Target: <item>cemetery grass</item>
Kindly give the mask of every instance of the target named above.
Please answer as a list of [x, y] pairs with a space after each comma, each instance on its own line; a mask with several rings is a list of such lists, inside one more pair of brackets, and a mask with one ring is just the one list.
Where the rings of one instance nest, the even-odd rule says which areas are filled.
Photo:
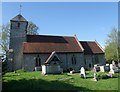
[[[15, 91], [28, 90], [32, 92], [38, 90], [79, 90], [97, 90], [118, 90], [118, 73], [114, 75], [114, 78], [105, 79], [101, 79], [98, 81], [93, 81], [93, 72], [91, 71], [87, 71], [86, 74], [86, 79], [81, 79], [79, 73], [69, 74], [70, 73], [57, 74], [53, 75], [53, 74], [44, 75], [40, 73], [42, 72], [20, 72], [14, 73], [16, 72], [10, 72], [3, 75], [3, 81], [2, 85], [3, 87], [3, 91]], [[99, 74], [101, 75], [106, 73], [100, 73], [99, 71], [98, 76]]]

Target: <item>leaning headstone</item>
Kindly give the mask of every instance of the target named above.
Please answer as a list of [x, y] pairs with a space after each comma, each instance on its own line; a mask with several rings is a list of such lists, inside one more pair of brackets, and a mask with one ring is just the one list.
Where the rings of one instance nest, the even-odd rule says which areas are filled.
[[81, 78], [85, 78], [85, 71], [84, 67], [81, 67], [80, 74]]

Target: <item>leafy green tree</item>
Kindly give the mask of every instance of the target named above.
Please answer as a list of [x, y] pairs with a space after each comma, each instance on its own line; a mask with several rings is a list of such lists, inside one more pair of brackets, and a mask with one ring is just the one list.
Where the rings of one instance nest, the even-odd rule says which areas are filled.
[[118, 30], [118, 60], [120, 63], [120, 30]]
[[119, 33], [117, 29], [118, 28], [113, 28], [109, 34], [108, 35], [108, 39], [106, 41], [105, 51], [105, 55], [107, 62], [111, 63], [111, 61], [114, 61], [112, 60], [117, 61], [118, 61], [119, 57], [118, 56], [118, 48], [119, 50], [118, 45], [118, 41]]
[[117, 44], [113, 42], [110, 42], [112, 43], [108, 43], [110, 44], [106, 46], [105, 49], [105, 56], [107, 61], [110, 62], [113, 60], [116, 61], [118, 60], [118, 51]]

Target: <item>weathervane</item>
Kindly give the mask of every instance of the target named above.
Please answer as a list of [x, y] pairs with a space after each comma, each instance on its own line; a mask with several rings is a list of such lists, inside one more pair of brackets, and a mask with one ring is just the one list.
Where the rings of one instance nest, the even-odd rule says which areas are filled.
[[21, 10], [22, 6], [20, 3], [20, 8], [19, 12], [21, 15]]

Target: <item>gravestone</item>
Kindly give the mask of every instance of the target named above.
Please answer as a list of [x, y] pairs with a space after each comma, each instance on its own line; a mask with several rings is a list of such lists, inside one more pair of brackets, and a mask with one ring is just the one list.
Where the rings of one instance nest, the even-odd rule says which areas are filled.
[[85, 78], [85, 71], [84, 67], [81, 67], [80, 74], [81, 78]]
[[109, 73], [115, 74], [113, 73], [118, 73], [119, 71], [118, 67], [114, 66], [112, 65], [114, 64], [110, 64], [110, 72]]
[[41, 69], [41, 67], [35, 67], [35, 71], [40, 71]]
[[109, 72], [110, 71], [110, 67], [109, 64], [104, 65], [100, 66], [100, 71], [103, 72]]
[[48, 64], [50, 65], [42, 65], [42, 74], [56, 74], [61, 73], [60, 65], [52, 65]]
[[110, 64], [110, 72], [108, 72], [114, 74], [115, 73], [113, 69], [113, 64]]
[[105, 69], [106, 72], [109, 72], [110, 70], [110, 65], [108, 64], [106, 64]]
[[112, 65], [115, 66], [116, 66], [115, 61], [112, 61]]
[[94, 81], [97, 81], [96, 73], [94, 73], [94, 79], [93, 77]]
[[70, 73], [72, 74], [76, 71], [74, 70], [70, 71]]
[[101, 72], [105, 72], [105, 66], [103, 65], [104, 66], [100, 66], [100, 70]]

